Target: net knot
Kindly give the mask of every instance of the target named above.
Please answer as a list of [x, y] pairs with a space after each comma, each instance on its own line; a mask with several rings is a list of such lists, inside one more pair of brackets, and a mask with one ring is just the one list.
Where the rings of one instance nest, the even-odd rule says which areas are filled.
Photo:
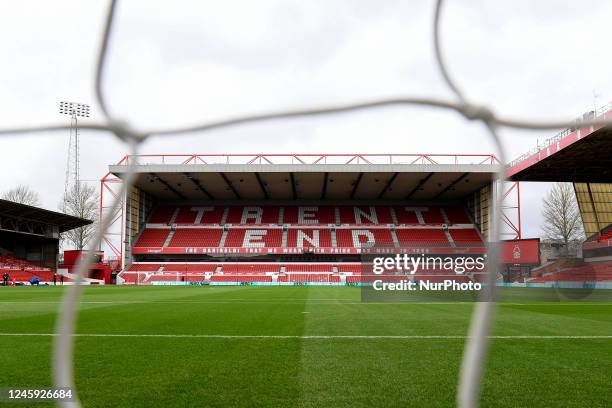
[[492, 110], [485, 106], [475, 105], [469, 103], [465, 103], [460, 110], [464, 117], [470, 120], [481, 120], [484, 122], [495, 122], [495, 116]]

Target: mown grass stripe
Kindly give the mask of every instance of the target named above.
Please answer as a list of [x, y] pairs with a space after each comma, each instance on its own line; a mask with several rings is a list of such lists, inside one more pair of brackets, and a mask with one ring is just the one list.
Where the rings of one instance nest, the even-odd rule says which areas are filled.
[[[191, 338], [214, 339], [304, 339], [302, 340], [315, 339], [331, 340], [340, 339], [353, 339], [357, 340], [366, 339], [400, 339], [413, 340], [440, 339], [468, 339], [470, 336], [458, 335], [305, 335], [301, 336], [295, 335], [237, 335], [193, 334], [132, 334], [110, 333], [79, 333], [72, 336], [77, 337], [129, 337], [152, 338]], [[612, 339], [612, 335], [494, 335], [488, 337], [491, 339], [545, 339]], [[54, 337], [57, 333], [0, 333], [0, 336], [24, 337], [29, 336]]]

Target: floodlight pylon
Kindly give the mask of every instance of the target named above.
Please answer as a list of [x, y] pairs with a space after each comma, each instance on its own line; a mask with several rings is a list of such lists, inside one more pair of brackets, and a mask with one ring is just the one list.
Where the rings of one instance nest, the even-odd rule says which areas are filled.
[[63, 211], [66, 211], [67, 201], [71, 191], [74, 187], [74, 191], [78, 191], [80, 179], [80, 146], [78, 122], [78, 118], [82, 117], [86, 118], [90, 116], [90, 105], [71, 102], [61, 101], [59, 105], [59, 113], [69, 115], [70, 117], [70, 127], [68, 148], [65, 175], [65, 182], [63, 202]]

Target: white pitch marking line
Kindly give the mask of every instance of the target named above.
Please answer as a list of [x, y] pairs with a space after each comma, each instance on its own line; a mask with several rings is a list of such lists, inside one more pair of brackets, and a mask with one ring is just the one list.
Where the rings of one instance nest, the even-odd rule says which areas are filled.
[[[152, 301], [146, 300], [140, 301], [136, 300], [116, 301], [81, 301], [80, 304], [122, 304], [126, 305], [133, 304], [294, 304], [299, 305], [303, 304], [316, 305], [472, 305], [478, 302], [473, 301], [457, 302], [424, 302], [418, 301], [396, 302], [369, 302], [353, 301], [317, 302], [308, 301], [298, 302], [277, 301], [238, 300], [239, 299], [231, 300], [186, 301]], [[595, 302], [589, 303], [556, 302], [530, 303], [498, 302], [499, 306], [507, 305], [514, 306], [589, 306], [611, 306], [612, 303]], [[0, 304], [61, 304], [63, 301], [0, 301]]]
[[[302, 336], [294, 335], [225, 335], [203, 334], [126, 334], [104, 333], [83, 333], [81, 334], [73, 334], [72, 337], [126, 337], [130, 338], [134, 337], [149, 338], [192, 338], [215, 339], [321, 339], [354, 339], [358, 340], [397, 339], [403, 340], [440, 339], [468, 339], [470, 336], [458, 335], [306, 335]], [[601, 339], [612, 339], [612, 335], [505, 335], [494, 335], [487, 338], [492, 339], [507, 340], [518, 339], [534, 340], [543, 339], [592, 339], [596, 340]], [[0, 333], [0, 336], [25, 337], [29, 336], [50, 337], [55, 337], [59, 335], [55, 333]]]

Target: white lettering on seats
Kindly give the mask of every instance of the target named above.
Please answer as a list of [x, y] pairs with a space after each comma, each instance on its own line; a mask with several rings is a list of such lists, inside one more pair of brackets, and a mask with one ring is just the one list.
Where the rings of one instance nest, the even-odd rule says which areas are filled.
[[309, 207], [298, 207], [298, 224], [319, 224], [319, 219], [315, 218], [317, 214], [316, 213], [320, 207], [317, 206], [313, 206]]
[[214, 211], [214, 207], [191, 207], [190, 210], [193, 211], [197, 212], [194, 224], [200, 224], [203, 217], [204, 212], [210, 211]]
[[253, 219], [256, 224], [262, 224], [262, 218], [263, 210], [261, 207], [251, 206], [244, 206], [241, 220], [241, 224], [246, 224], [248, 219]]
[[267, 234], [267, 230], [245, 230], [245, 232], [242, 247], [248, 248], [246, 247], [255, 248], [261, 248], [265, 247], [265, 243], [263, 239]]
[[424, 218], [422, 213], [429, 210], [428, 209], [427, 207], [404, 207], [405, 210], [409, 212], [414, 212], [416, 216], [419, 223], [420, 224], [425, 224]]
[[303, 230], [297, 230], [297, 237], [296, 246], [300, 248], [304, 248], [304, 242], [306, 241], [310, 243], [314, 247], [320, 247], [319, 230], [313, 228], [312, 233], [312, 237], [307, 235]]
[[375, 207], [371, 206], [369, 208], [368, 206], [369, 212], [369, 213], [363, 210], [358, 207], [354, 207], [354, 212], [356, 224], [362, 224], [363, 222], [362, 217], [366, 219], [371, 223], [373, 224], [377, 224], [378, 222], [377, 216], [376, 212]]
[[[375, 240], [374, 235], [371, 231], [365, 230], [352, 230], [353, 247], [358, 248], [364, 248], [373, 247], [375, 244]], [[365, 237], [366, 241], [362, 243], [361, 237]]]

